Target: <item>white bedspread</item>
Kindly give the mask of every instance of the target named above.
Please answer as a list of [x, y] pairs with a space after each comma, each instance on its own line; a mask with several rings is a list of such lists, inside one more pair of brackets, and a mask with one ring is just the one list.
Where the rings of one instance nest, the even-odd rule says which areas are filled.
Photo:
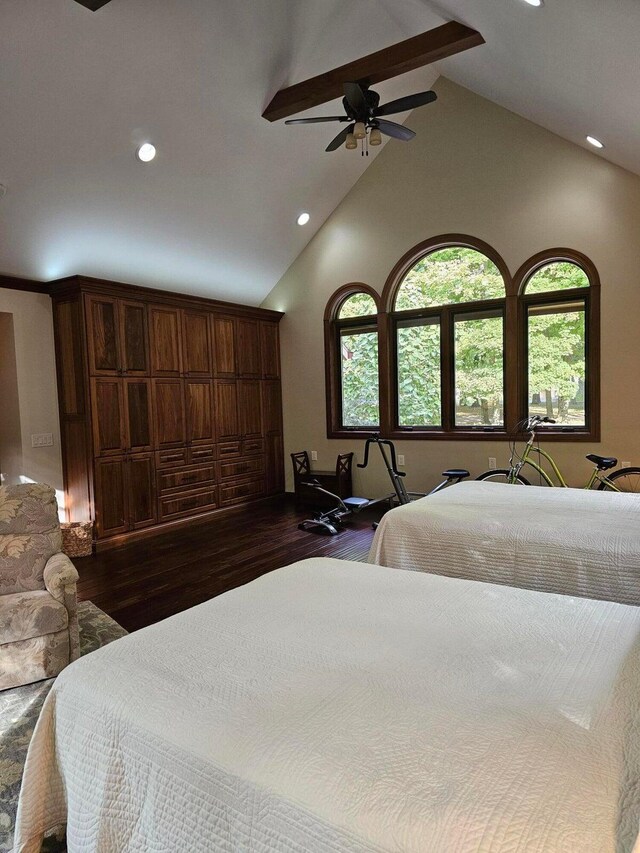
[[17, 851], [36, 851], [42, 830], [68, 818], [69, 853], [260, 851], [414, 851], [418, 853], [466, 853], [484, 851], [543, 853], [620, 853], [631, 850], [638, 830], [640, 763], [640, 610], [619, 604], [564, 597], [329, 559], [313, 559], [288, 567], [118, 641], [72, 664], [58, 679], [45, 704], [29, 752], [18, 814]]
[[388, 512], [378, 527], [368, 560], [375, 564], [540, 590], [640, 605], [640, 496], [570, 489], [519, 486], [473, 481], [452, 486], [434, 495]]

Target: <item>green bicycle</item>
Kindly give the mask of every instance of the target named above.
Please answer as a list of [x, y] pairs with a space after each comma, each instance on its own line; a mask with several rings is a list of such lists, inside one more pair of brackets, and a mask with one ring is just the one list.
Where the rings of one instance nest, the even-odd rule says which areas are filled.
[[[486, 471], [475, 479], [483, 481], [492, 481], [510, 484], [532, 485], [520, 472], [527, 465], [550, 487], [558, 486], [569, 488], [552, 456], [536, 443], [539, 429], [545, 424], [556, 423], [552, 418], [535, 415], [518, 424], [518, 429], [530, 433], [522, 453], [518, 453], [515, 439], [510, 442], [511, 452], [508, 469], [494, 469]], [[589, 479], [584, 488], [591, 489], [598, 481], [598, 490], [640, 494], [640, 467], [627, 467], [612, 471], [618, 464], [617, 458], [600, 456], [596, 454], [587, 454], [586, 459], [594, 463], [594, 468]], [[543, 459], [547, 460], [553, 474], [557, 480], [557, 484], [541, 465]], [[538, 459], [534, 459], [534, 454], [538, 454]]]

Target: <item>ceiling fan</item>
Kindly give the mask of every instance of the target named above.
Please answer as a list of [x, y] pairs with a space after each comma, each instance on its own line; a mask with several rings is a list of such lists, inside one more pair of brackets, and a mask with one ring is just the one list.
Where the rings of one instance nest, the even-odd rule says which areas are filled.
[[102, 7], [107, 4], [111, 0], [76, 0], [79, 4], [92, 11], [98, 11]]
[[336, 150], [344, 144], [347, 149], [354, 149], [358, 147], [358, 141], [362, 141], [363, 153], [367, 153], [366, 145], [379, 146], [382, 141], [381, 134], [404, 141], [409, 141], [416, 135], [413, 130], [383, 117], [408, 111], [433, 102], [437, 99], [436, 93], [431, 90], [406, 96], [381, 105], [379, 94], [365, 86], [352, 82], [346, 82], [343, 87], [344, 92], [343, 105], [346, 115], [317, 117], [286, 120], [285, 124], [289, 125], [325, 122], [349, 122], [348, 126], [342, 129], [326, 148], [327, 152]]

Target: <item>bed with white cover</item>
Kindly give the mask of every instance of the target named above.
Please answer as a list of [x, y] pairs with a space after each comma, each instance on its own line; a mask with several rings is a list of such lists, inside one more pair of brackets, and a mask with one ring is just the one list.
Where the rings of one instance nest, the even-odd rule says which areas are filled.
[[47, 699], [30, 746], [19, 807], [15, 851], [39, 851], [40, 837], [47, 827], [68, 821], [68, 851], [279, 852], [410, 851], [417, 853], [517, 853], [622, 853], [634, 849], [640, 813], [640, 609], [614, 603], [555, 595], [318, 557], [292, 565], [120, 640], [74, 663], [60, 675]]
[[369, 563], [545, 591], [640, 605], [640, 495], [471, 481], [458, 484], [385, 514], [376, 532], [369, 556]]

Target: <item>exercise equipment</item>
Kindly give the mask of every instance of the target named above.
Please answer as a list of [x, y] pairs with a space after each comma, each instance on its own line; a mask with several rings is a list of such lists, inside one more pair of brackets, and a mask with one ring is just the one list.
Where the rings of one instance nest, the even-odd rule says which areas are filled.
[[[363, 463], [358, 463], [356, 467], [365, 469], [368, 465], [370, 447], [375, 444], [379, 449], [394, 490], [389, 494], [376, 499], [353, 497], [342, 498], [324, 488], [318, 481], [310, 480], [304, 484], [335, 501], [334, 506], [329, 509], [317, 511], [311, 519], [307, 519], [298, 524], [299, 529], [306, 531], [325, 532], [335, 536], [344, 526], [344, 520], [376, 504], [387, 502], [390, 508], [396, 505], [406, 505], [414, 498], [419, 498], [436, 493], [449, 485], [457, 483], [469, 476], [467, 469], [448, 469], [441, 474], [445, 479], [428, 493], [407, 492], [403, 479], [407, 473], [398, 470], [394, 443], [375, 435], [366, 439]], [[378, 526], [376, 521], [372, 527]]]

